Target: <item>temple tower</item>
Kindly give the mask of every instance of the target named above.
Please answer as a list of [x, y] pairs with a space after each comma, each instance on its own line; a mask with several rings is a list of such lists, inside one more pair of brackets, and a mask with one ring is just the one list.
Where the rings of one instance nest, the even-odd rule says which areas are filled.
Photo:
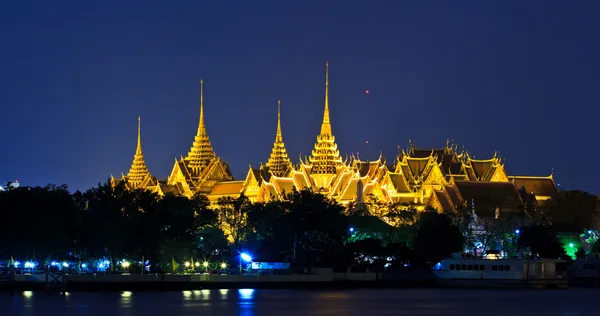
[[144, 184], [146, 184], [151, 179], [151, 175], [149, 171], [145, 162], [144, 157], [142, 150], [141, 139], [141, 119], [139, 116], [138, 119], [137, 144], [136, 150], [132, 164], [127, 175], [121, 178], [126, 179], [127, 185], [130, 189], [139, 189], [144, 188]]
[[194, 141], [185, 159], [188, 168], [195, 176], [199, 175], [202, 171], [216, 156], [208, 136], [204, 120], [203, 105], [203, 79], [200, 82], [200, 116], [198, 128]]
[[281, 126], [281, 115], [280, 102], [278, 99], [278, 106], [277, 127], [276, 136], [270, 156], [266, 164], [272, 174], [278, 177], [286, 177], [290, 170], [291, 170], [292, 164], [288, 156], [283, 140]]
[[332, 133], [329, 111], [328, 90], [328, 63], [326, 63], [326, 76], [325, 101], [323, 119], [320, 133], [317, 137], [317, 141], [314, 146], [312, 153], [308, 160], [308, 166], [310, 169], [310, 173], [317, 188], [321, 189], [325, 189], [329, 188], [332, 180], [337, 173], [338, 169], [342, 167], [343, 163], [335, 142], [335, 138]]

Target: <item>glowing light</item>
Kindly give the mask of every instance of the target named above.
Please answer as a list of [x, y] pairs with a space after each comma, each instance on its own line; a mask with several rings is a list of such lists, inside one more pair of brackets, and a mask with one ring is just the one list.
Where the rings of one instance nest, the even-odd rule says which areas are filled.
[[369, 142], [367, 139], [365, 143], [368, 144]]
[[128, 261], [124, 260], [123, 260], [121, 264], [121, 265], [123, 268], [127, 268], [131, 265], [130, 264]]
[[354, 228], [352, 227], [350, 227], [349, 230], [351, 233], [354, 232]]
[[227, 264], [223, 262], [223, 264], [222, 262], [220, 266], [223, 270], [224, 269], [227, 267]]
[[51, 266], [56, 266], [59, 264], [57, 262], [53, 261], [51, 262]]
[[81, 267], [85, 269], [87, 266], [87, 264], [86, 263], [82, 263], [81, 266]]
[[63, 262], [62, 265], [64, 267], [68, 267], [69, 266], [68, 262]]
[[23, 296], [27, 298], [31, 298], [33, 296], [33, 292], [31, 291], [24, 291], [23, 294]]
[[121, 294], [122, 297], [130, 297], [132, 296], [132, 292], [128, 291], [123, 291]]
[[247, 262], [252, 262], [252, 258], [249, 254], [245, 253], [241, 253], [240, 258], [241, 256], [241, 259]]
[[200, 266], [200, 262], [195, 262], [195, 266], [198, 267]]
[[518, 229], [516, 229], [515, 232], [515, 234], [518, 234], [516, 235], [520, 234], [520, 230]]
[[15, 267], [17, 267], [21, 264], [20, 263], [19, 261], [15, 261], [14, 264]]
[[209, 266], [209, 262], [206, 261], [202, 263], [203, 267], [207, 268]]
[[366, 90], [365, 93], [366, 94], [368, 95], [369, 94], [369, 90]]
[[569, 247], [574, 247], [574, 244], [573, 243], [569, 243]]
[[31, 262], [27, 261], [26, 263], [25, 261], [24, 267], [27, 268], [31, 269], [35, 267], [37, 265], [33, 262]]
[[190, 265], [190, 262], [186, 262], [188, 261], [184, 262], [184, 266], [187, 267], [191, 266]]
[[254, 289], [239, 289], [238, 292], [240, 296], [240, 298], [245, 300], [252, 299], [253, 297]]

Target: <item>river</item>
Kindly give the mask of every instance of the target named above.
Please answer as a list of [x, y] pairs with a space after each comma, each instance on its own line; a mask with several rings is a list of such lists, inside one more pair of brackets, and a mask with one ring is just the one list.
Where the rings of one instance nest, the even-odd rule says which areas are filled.
[[220, 315], [275, 315], [280, 316], [303, 315], [503, 315], [556, 315], [583, 316], [598, 315], [600, 294], [600, 289], [584, 289], [574, 288], [566, 290], [462, 290], [440, 289], [366, 289], [344, 290], [208, 290], [168, 292], [67, 293], [63, 295], [38, 292], [0, 293], [0, 316], [15, 316], [52, 315], [69, 316], [134, 316], [138, 315], [149, 316], [155, 315], [168, 316], [201, 315], [205, 316]]

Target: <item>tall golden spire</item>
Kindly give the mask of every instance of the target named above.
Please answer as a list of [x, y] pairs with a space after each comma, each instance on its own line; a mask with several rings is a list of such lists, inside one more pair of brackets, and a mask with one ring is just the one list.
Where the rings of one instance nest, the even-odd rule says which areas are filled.
[[281, 177], [286, 176], [290, 169], [292, 165], [287, 153], [283, 140], [281, 128], [281, 119], [280, 102], [278, 99], [278, 108], [277, 129], [275, 141], [273, 145], [272, 151], [266, 165], [271, 173], [276, 176]]
[[328, 86], [328, 63], [326, 63], [326, 78], [324, 115], [320, 133], [317, 137], [317, 141], [315, 145], [309, 160], [310, 169], [317, 186], [328, 187], [328, 183], [332, 177], [326, 176], [316, 179], [314, 175], [335, 175], [337, 172], [337, 168], [343, 165], [342, 159], [340, 156], [332, 131], [330, 121], [328, 95], [329, 91]]
[[197, 134], [185, 160], [188, 162], [188, 168], [190, 168], [193, 173], [198, 174], [202, 171], [202, 169], [208, 165], [210, 161], [216, 157], [208, 136], [206, 130], [204, 117], [203, 96], [203, 81], [201, 78], [200, 83], [200, 116]]
[[276, 142], [283, 142], [282, 136], [281, 125], [281, 115], [280, 104], [280, 100], [278, 100], [278, 110], [277, 123]]
[[127, 183], [131, 188], [136, 189], [141, 187], [147, 178], [151, 177], [144, 159], [141, 143], [141, 119], [139, 116], [138, 119], [137, 144], [136, 150], [132, 164], [129, 171], [127, 175]]
[[321, 128], [321, 135], [332, 135], [332, 131], [330, 121], [329, 111], [328, 92], [329, 92], [328, 85], [329, 84], [328, 77], [328, 62], [326, 62], [326, 76], [325, 97], [325, 104], [324, 111], [323, 120]]
[[206, 135], [206, 129], [204, 120], [203, 101], [203, 79], [201, 79], [200, 82], [200, 117], [199, 122], [197, 135]]

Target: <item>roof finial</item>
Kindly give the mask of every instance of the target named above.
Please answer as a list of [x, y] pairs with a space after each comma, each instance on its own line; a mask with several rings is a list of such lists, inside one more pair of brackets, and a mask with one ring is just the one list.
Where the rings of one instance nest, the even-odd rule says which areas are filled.
[[326, 62], [326, 78], [325, 99], [325, 103], [323, 120], [321, 130], [321, 135], [331, 135], [332, 133], [331, 129], [329, 113], [328, 96], [328, 62]]
[[206, 135], [206, 129], [204, 120], [203, 105], [203, 79], [201, 79], [200, 82], [200, 117], [198, 129], [198, 136], [202, 136]]
[[280, 102], [280, 100], [278, 100], [278, 112], [277, 123], [276, 142], [281, 142], [282, 140], [281, 121]]
[[137, 142], [136, 153], [137, 155], [141, 155], [142, 154], [141, 139], [141, 118], [142, 117], [138, 116], [138, 125]]

